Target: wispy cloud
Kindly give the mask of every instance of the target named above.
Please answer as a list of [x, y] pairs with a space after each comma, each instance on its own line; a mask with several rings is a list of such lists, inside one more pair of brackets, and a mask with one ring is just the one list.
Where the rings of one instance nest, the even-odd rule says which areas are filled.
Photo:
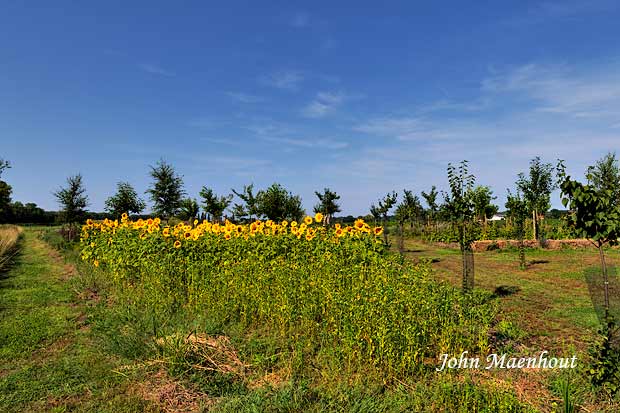
[[148, 63], [141, 63], [143, 64], [139, 64], [140, 69], [144, 71], [149, 74], [162, 76], [171, 77], [175, 76], [175, 74], [157, 65]]
[[341, 92], [319, 92], [314, 99], [303, 108], [301, 112], [302, 116], [310, 118], [321, 118], [333, 114], [345, 101], [349, 100], [362, 98], [364, 95], [352, 95]]
[[616, 64], [602, 69], [592, 70], [580, 70], [564, 65], [550, 65], [528, 64], [486, 79], [482, 83], [483, 91], [494, 93], [513, 94], [536, 106], [537, 110], [547, 112], [567, 114], [576, 117], [600, 117], [612, 115], [620, 117], [620, 65]]
[[299, 88], [301, 83], [304, 79], [304, 77], [300, 72], [291, 70], [283, 70], [285, 71], [280, 71], [267, 75], [263, 76], [259, 78], [260, 83], [283, 90], [292, 91], [297, 91]]
[[263, 140], [279, 144], [303, 148], [321, 148], [327, 150], [335, 150], [347, 148], [350, 144], [346, 141], [338, 140], [321, 138], [297, 139], [291, 138], [269, 137], [264, 137]]
[[247, 104], [264, 102], [266, 99], [263, 97], [244, 93], [238, 92], [227, 92], [226, 94], [232, 99], [238, 102], [243, 103], [247, 103]]

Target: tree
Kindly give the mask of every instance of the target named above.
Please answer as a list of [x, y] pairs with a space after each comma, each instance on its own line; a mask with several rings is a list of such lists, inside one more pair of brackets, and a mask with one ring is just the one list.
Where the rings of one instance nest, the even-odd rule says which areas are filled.
[[525, 223], [528, 213], [527, 203], [522, 198], [518, 190], [514, 196], [509, 189], [505, 206], [507, 209], [507, 215], [513, 221], [516, 228], [516, 232], [519, 243], [519, 251], [520, 269], [524, 270], [526, 268], [524, 240], [525, 232]]
[[[9, 184], [4, 181], [0, 179], [0, 218], [0, 223], [4, 222], [8, 222], [9, 216], [11, 212], [10, 208], [12, 188]], [[5, 170], [11, 168], [11, 166], [9, 162], [0, 158], [0, 178]]]
[[379, 217], [381, 218], [381, 222], [384, 229], [383, 233], [384, 235], [384, 241], [387, 245], [388, 240], [387, 235], [387, 216], [391, 208], [396, 204], [397, 200], [397, 194], [394, 190], [390, 193], [386, 194], [386, 196], [379, 200], [377, 208], [374, 204], [371, 205], [370, 210], [375, 220]]
[[190, 221], [188, 222], [193, 225], [193, 221], [198, 217], [200, 210], [198, 202], [194, 199], [190, 198], [186, 198], [181, 201], [179, 214], [179, 218], [186, 221]]
[[599, 191], [611, 191], [612, 197], [617, 201], [615, 202], [620, 203], [620, 169], [615, 153], [609, 152], [594, 165], [587, 168], [586, 175], [590, 186]]
[[395, 215], [400, 223], [409, 222], [411, 230], [413, 228], [414, 222], [421, 216], [423, 215], [423, 209], [420, 201], [417, 195], [414, 195], [411, 190], [404, 190], [403, 201], [396, 207]]
[[243, 204], [234, 204], [232, 209], [233, 215], [236, 219], [246, 219], [250, 222], [254, 216], [258, 214], [257, 207], [257, 202], [256, 197], [253, 192], [253, 184], [249, 184], [251, 185], [244, 186], [242, 191], [238, 192], [233, 189], [232, 188], [232, 192], [240, 198], [243, 202]]
[[105, 202], [105, 210], [112, 214], [113, 216], [118, 218], [124, 213], [131, 213], [140, 214], [145, 208], [145, 202], [139, 198], [137, 193], [133, 187], [127, 182], [117, 182], [117, 190], [116, 194], [108, 198]]
[[210, 217], [212, 222], [221, 222], [223, 213], [230, 204], [234, 195], [217, 196], [212, 189], [203, 186], [199, 194], [202, 198], [203, 204], [204, 209]]
[[88, 197], [86, 194], [86, 189], [84, 188], [83, 179], [81, 173], [67, 178], [67, 187], [62, 187], [53, 193], [61, 207], [61, 214], [65, 223], [72, 225], [81, 220], [86, 208], [88, 205]]
[[526, 177], [524, 173], [520, 173], [516, 184], [518, 189], [523, 195], [525, 201], [532, 216], [534, 238], [539, 240], [539, 223], [540, 215], [545, 213], [550, 207], [550, 193], [558, 187], [554, 182], [552, 176], [553, 166], [549, 163], [542, 163], [540, 157], [536, 157], [530, 161], [529, 176]]
[[610, 295], [608, 270], [603, 249], [605, 245], [618, 245], [620, 236], [620, 207], [614, 193], [613, 188], [599, 187], [583, 184], [570, 178], [565, 172], [563, 162], [559, 160], [558, 171], [563, 206], [570, 206], [571, 213], [568, 218], [569, 222], [579, 233], [583, 237], [590, 239], [598, 250], [603, 281], [604, 301], [603, 339], [600, 348], [599, 358], [595, 362], [592, 371], [594, 384], [602, 384], [612, 379], [616, 381], [615, 387], [620, 379], [620, 371], [619, 367], [620, 353], [612, 348], [613, 337], [617, 334], [616, 321], [610, 313], [609, 296]]
[[301, 220], [305, 212], [302, 206], [301, 199], [298, 195], [294, 195], [279, 184], [274, 183], [268, 189], [259, 191], [256, 196], [256, 205], [258, 214], [278, 222], [285, 219], [292, 220]]
[[322, 213], [325, 218], [325, 222], [328, 226], [330, 224], [331, 218], [335, 213], [341, 212], [340, 206], [336, 201], [340, 199], [340, 197], [336, 192], [332, 191], [328, 188], [324, 188], [323, 193], [315, 191], [315, 193], [319, 200], [319, 202], [314, 208], [314, 213]]
[[168, 164], [162, 159], [157, 162], [156, 166], [150, 166], [151, 169], [150, 174], [153, 179], [151, 187], [146, 191], [153, 203], [153, 212], [158, 215], [167, 218], [174, 216], [180, 208], [181, 200], [185, 193], [183, 186], [183, 181], [181, 176], [177, 175], [172, 165]]
[[420, 193], [425, 200], [429, 208], [429, 221], [434, 221], [434, 220], [439, 209], [437, 202], [438, 191], [437, 191], [435, 186], [432, 186], [431, 190], [427, 193], [423, 191]]
[[484, 222], [486, 226], [486, 221], [498, 212], [498, 207], [490, 202], [497, 198], [493, 196], [493, 191], [487, 186], [476, 186], [472, 191], [471, 195], [472, 199], [475, 217], [480, 222]]
[[458, 168], [450, 163], [447, 170], [450, 189], [450, 193], [444, 195], [444, 203], [445, 211], [448, 217], [458, 229], [459, 237], [459, 243], [463, 260], [463, 291], [470, 291], [474, 285], [473, 252], [472, 244], [474, 240], [473, 231], [473, 226], [475, 223], [475, 212], [473, 198], [473, 191], [475, 183], [475, 176], [468, 171], [468, 161], [464, 160], [459, 164]]

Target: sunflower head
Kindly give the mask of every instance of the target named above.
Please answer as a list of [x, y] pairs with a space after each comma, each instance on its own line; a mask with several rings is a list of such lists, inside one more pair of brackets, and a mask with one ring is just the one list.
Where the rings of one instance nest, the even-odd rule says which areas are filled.
[[318, 212], [315, 215], [314, 220], [315, 218], [315, 222], [319, 223], [323, 222], [324, 217], [322, 213]]
[[304, 222], [307, 226], [308, 225], [312, 224], [313, 220], [313, 218], [309, 216], [307, 216], [304, 218]]
[[382, 234], [383, 232], [383, 227], [375, 227], [373, 231], [375, 236], [378, 236]]
[[180, 248], [181, 246], [181, 242], [178, 240], [177, 239], [174, 243], [174, 248]]

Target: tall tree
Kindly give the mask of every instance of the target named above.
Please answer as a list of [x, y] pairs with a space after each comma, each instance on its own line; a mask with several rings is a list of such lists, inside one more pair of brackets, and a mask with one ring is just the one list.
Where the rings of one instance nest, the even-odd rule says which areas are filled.
[[230, 204], [234, 195], [217, 196], [212, 189], [203, 186], [199, 194], [201, 196], [204, 209], [210, 217], [211, 221], [216, 222], [221, 222], [223, 213]]
[[233, 206], [232, 211], [235, 218], [243, 220], [246, 219], [251, 221], [258, 213], [257, 208], [257, 201], [256, 197], [253, 192], [254, 184], [244, 185], [242, 192], [238, 192], [232, 188], [232, 192], [240, 198], [244, 202], [241, 204], [235, 203]]
[[422, 191], [421, 194], [425, 200], [428, 206], [429, 210], [429, 221], [434, 221], [436, 217], [439, 207], [437, 201], [438, 192], [435, 186], [433, 185], [428, 193]]
[[373, 203], [370, 207], [370, 212], [375, 218], [380, 217], [381, 219], [381, 223], [384, 229], [383, 233], [384, 235], [384, 241], [387, 245], [388, 240], [387, 235], [387, 218], [389, 211], [393, 208], [397, 201], [397, 193], [393, 191], [380, 199], [376, 207]]
[[181, 200], [185, 193], [183, 186], [183, 182], [182, 177], [177, 174], [172, 166], [162, 159], [157, 162], [156, 166], [150, 166], [151, 169], [150, 174], [153, 180], [150, 188], [146, 191], [153, 203], [153, 210], [155, 214], [160, 215], [165, 218], [169, 218], [175, 215], [180, 208]]
[[539, 227], [540, 216], [544, 214], [550, 207], [550, 196], [552, 191], [557, 188], [557, 184], [553, 181], [553, 166], [549, 163], [542, 163], [540, 157], [536, 157], [530, 161], [530, 168], [528, 177], [523, 173], [518, 174], [517, 186], [518, 190], [523, 194], [524, 199], [528, 206], [529, 211], [532, 215], [532, 219], [533, 231], [535, 239], [539, 239], [540, 232]]
[[186, 198], [181, 201], [180, 209], [178, 215], [180, 219], [187, 221], [193, 226], [193, 221], [197, 218], [200, 211], [200, 208], [198, 203], [195, 199], [191, 198]]
[[620, 204], [620, 168], [615, 153], [609, 152], [594, 165], [587, 168], [586, 174], [589, 184], [598, 191], [610, 191], [613, 199]]
[[53, 193], [61, 207], [61, 214], [64, 222], [71, 225], [81, 220], [85, 212], [85, 209], [88, 205], [88, 197], [83, 182], [82, 174], [78, 174], [67, 178], [67, 186], [59, 188], [58, 190]]
[[404, 222], [409, 222], [411, 230], [414, 224], [423, 214], [423, 209], [420, 201], [418, 196], [413, 194], [412, 190], [404, 190], [403, 200], [401, 202], [397, 207], [395, 214]]
[[117, 190], [116, 194], [108, 198], [105, 202], [105, 207], [106, 211], [110, 212], [113, 216], [118, 217], [125, 213], [133, 213], [140, 214], [145, 208], [145, 203], [138, 195], [134, 188], [127, 182], [117, 182]]
[[304, 214], [304, 210], [302, 206], [300, 195], [294, 195], [279, 184], [275, 183], [266, 189], [259, 191], [256, 196], [256, 202], [258, 214], [275, 221], [281, 221], [285, 219], [290, 220], [300, 220]]
[[446, 213], [451, 221], [456, 225], [459, 235], [459, 243], [463, 260], [463, 291], [470, 291], [474, 286], [473, 250], [472, 245], [474, 240], [473, 231], [473, 227], [475, 224], [475, 212], [473, 200], [473, 193], [475, 182], [475, 176], [469, 173], [468, 166], [468, 161], [465, 160], [457, 167], [449, 163], [447, 170], [450, 189], [450, 193], [444, 194], [444, 204]]
[[319, 212], [323, 214], [325, 218], [325, 222], [328, 226], [330, 224], [331, 218], [334, 214], [340, 212], [341, 210], [339, 205], [336, 201], [340, 199], [340, 197], [336, 192], [332, 191], [328, 188], [324, 188], [322, 193], [315, 191], [315, 193], [319, 200], [319, 202], [314, 208], [314, 212], [317, 213]]
[[[11, 198], [12, 188], [9, 184], [4, 181], [0, 179], [0, 219], [0, 223], [4, 222], [8, 222], [11, 211], [10, 205], [11, 203]], [[5, 170], [11, 167], [9, 162], [0, 158], [0, 178]]]
[[498, 212], [498, 207], [490, 202], [497, 198], [493, 196], [493, 191], [487, 186], [476, 186], [472, 191], [472, 200], [474, 209], [474, 213], [477, 220], [486, 224], [487, 219], [491, 218], [494, 214]]

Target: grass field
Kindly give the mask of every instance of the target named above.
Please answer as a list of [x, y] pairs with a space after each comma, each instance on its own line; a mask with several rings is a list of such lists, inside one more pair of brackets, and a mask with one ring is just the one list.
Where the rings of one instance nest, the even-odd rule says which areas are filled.
[[[562, 382], [571, 381], [571, 397], [583, 412], [618, 411], [619, 404], [605, 400], [592, 389], [583, 373], [588, 361], [588, 350], [595, 337], [597, 321], [582, 271], [598, 263], [595, 250], [527, 251], [528, 267], [524, 272], [518, 269], [517, 251], [491, 251], [476, 253], [476, 285], [493, 293], [499, 287], [519, 287], [517, 292], [497, 298], [500, 310], [493, 332], [493, 350], [516, 355], [532, 355], [543, 349], [559, 356], [577, 354], [581, 365], [573, 371], [511, 370], [432, 372], [383, 382], [380, 373], [370, 368], [350, 377], [337, 367], [324, 364], [334, 361], [308, 349], [284, 347], [266, 331], [243, 329], [239, 323], [217, 324], [206, 315], [189, 317], [181, 311], [165, 320], [122, 298], [103, 272], [78, 262], [76, 252], [71, 249], [59, 253], [40, 238], [44, 229], [30, 228], [25, 230], [20, 252], [9, 270], [0, 275], [0, 411], [90, 411], [97, 412], [186, 411], [357, 411], [361, 412], [390, 411], [562, 411]], [[405, 256], [413, 261], [431, 259], [434, 277], [460, 285], [460, 252], [407, 239]], [[619, 263], [619, 251], [609, 251], [609, 262]]]

